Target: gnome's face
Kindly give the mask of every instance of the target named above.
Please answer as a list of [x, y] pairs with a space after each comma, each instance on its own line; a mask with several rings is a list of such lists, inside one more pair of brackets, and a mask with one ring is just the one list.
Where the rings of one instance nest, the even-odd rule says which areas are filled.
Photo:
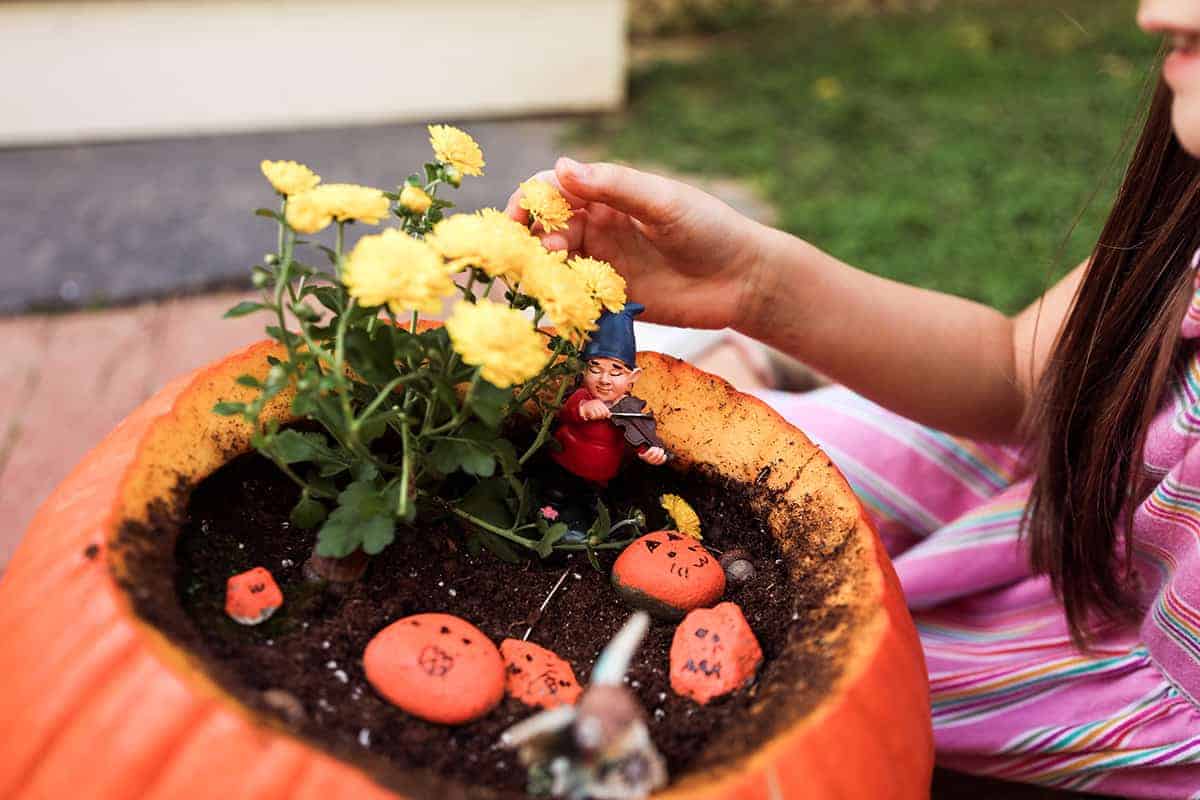
[[588, 360], [583, 377], [583, 385], [593, 397], [601, 400], [607, 404], [612, 405], [631, 392], [641, 370], [630, 368], [619, 360], [606, 357], [596, 357]]

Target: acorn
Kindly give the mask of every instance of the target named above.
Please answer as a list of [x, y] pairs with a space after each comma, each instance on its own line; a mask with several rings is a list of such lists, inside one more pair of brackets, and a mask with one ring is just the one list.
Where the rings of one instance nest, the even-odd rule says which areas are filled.
[[756, 576], [756, 571], [748, 552], [741, 548], [733, 548], [723, 554], [718, 561], [725, 572], [728, 583], [738, 586], [751, 582]]

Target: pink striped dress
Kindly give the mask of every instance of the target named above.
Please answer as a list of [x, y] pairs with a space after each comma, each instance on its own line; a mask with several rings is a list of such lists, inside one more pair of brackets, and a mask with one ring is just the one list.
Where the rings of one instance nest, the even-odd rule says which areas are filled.
[[1032, 575], [1018, 529], [1031, 479], [1015, 480], [1021, 464], [1016, 449], [955, 438], [897, 416], [841, 387], [830, 387], [802, 395], [763, 391], [762, 397], [824, 448], [863, 499], [892, 555], [923, 643], [931, 685], [933, 722], [939, 764], [962, 771], [1080, 791], [1138, 797], [1200, 799], [1200, 280], [1183, 328], [1185, 344], [1170, 395], [1151, 424], [1145, 451], [1145, 487], [1132, 524], [1143, 615], [1140, 625], [1104, 628], [1092, 653], [1082, 654], [1071, 645], [1062, 611], [1044, 577]]

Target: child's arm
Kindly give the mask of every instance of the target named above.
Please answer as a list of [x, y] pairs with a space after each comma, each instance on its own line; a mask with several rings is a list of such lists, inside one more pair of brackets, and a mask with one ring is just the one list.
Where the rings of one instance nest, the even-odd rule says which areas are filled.
[[[976, 438], [1007, 439], [1014, 435], [1048, 350], [1066, 313], [1083, 269], [1077, 269], [1046, 295], [1033, 350], [1037, 304], [1011, 319], [981, 304], [883, 279], [850, 267], [798, 238], [751, 221], [712, 196], [680, 182], [613, 164], [580, 165], [561, 158], [555, 169], [534, 176], [558, 185], [576, 212], [566, 231], [542, 236], [547, 247], [577, 252], [609, 261], [628, 279], [630, 296], [646, 304], [648, 321], [703, 328], [731, 327], [781, 349], [888, 408], [939, 429]], [[528, 219], [515, 192], [506, 211], [523, 222]]]

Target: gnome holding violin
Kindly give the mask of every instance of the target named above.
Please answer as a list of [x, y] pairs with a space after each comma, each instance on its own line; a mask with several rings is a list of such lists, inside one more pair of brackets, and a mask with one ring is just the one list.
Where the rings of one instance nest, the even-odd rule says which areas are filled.
[[570, 476], [551, 476], [547, 483], [547, 497], [556, 515], [561, 512], [572, 529], [585, 521], [573, 519], [572, 506], [585, 505], [589, 512], [599, 492], [618, 474], [624, 461], [632, 454], [652, 465], [663, 465], [670, 457], [657, 435], [653, 414], [646, 410], [646, 402], [630, 394], [641, 371], [636, 365], [634, 317], [645, 310], [641, 304], [628, 302], [620, 312], [603, 311], [583, 352], [585, 366], [580, 385], [566, 400], [559, 412], [554, 437], [560, 449], [550, 452], [550, 459]]

